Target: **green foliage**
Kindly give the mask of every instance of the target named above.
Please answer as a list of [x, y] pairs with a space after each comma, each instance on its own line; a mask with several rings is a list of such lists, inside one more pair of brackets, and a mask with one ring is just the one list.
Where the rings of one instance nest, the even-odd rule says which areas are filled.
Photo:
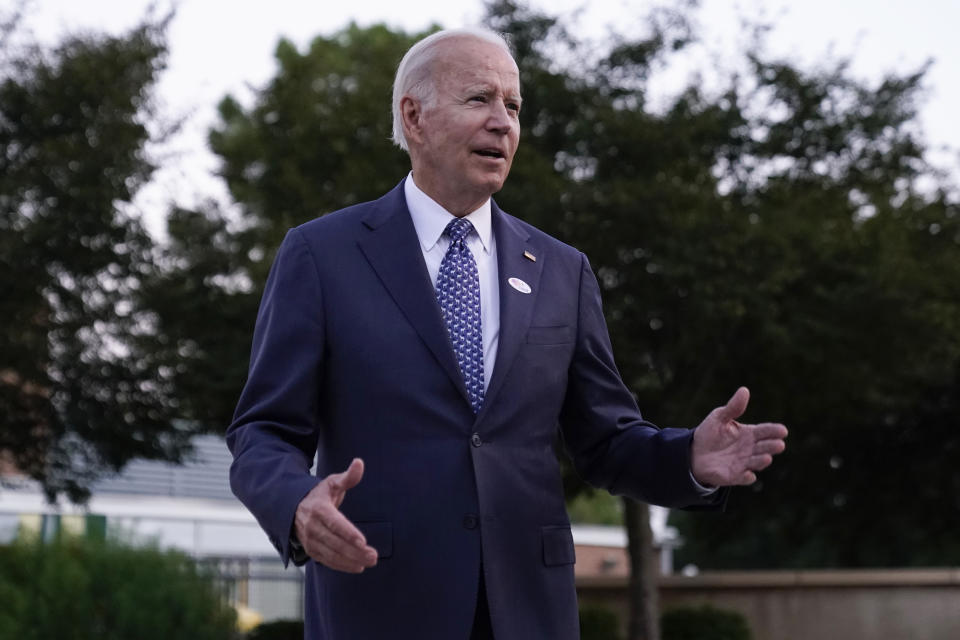
[[[408, 47], [425, 34], [409, 36], [376, 26], [364, 29], [352, 24], [332, 36], [315, 38], [303, 54], [287, 41], [280, 41], [275, 52], [279, 70], [251, 110], [245, 111], [229, 96], [219, 105], [222, 124], [209, 134], [211, 146], [224, 160], [223, 174], [233, 195], [243, 204], [246, 212], [261, 229], [262, 240], [269, 249], [277, 245], [289, 227], [350, 204], [378, 197], [395, 185], [409, 169], [405, 154], [391, 145], [390, 101], [394, 68]], [[346, 155], [353, 161], [341, 162]]]
[[[758, 87], [751, 99], [764, 106], [754, 124], [738, 167], [730, 166], [731, 190], [726, 205], [745, 221], [731, 245], [735, 250], [724, 265], [738, 280], [718, 289], [720, 304], [703, 309], [712, 326], [727, 327], [728, 335], [716, 335], [712, 394], [719, 404], [724, 394], [714, 383], [730, 379], [749, 384], [756, 399], [749, 417], [776, 417], [794, 428], [787, 454], [762, 476], [762, 484], [733, 496], [728, 518], [678, 516], [675, 521], [689, 541], [679, 560], [713, 567], [923, 565], [956, 563], [960, 549], [950, 532], [958, 507], [949, 497], [960, 485], [960, 475], [951, 461], [960, 444], [952, 427], [960, 410], [960, 259], [960, 215], [945, 190], [924, 194], [919, 185], [923, 173], [935, 180], [910, 125], [923, 72], [868, 87], [851, 79], [842, 64], [822, 74], [803, 73], [784, 64], [754, 61]], [[664, 411], [687, 420], [683, 407], [664, 406]], [[892, 514], [883, 527], [875, 527], [877, 511]], [[693, 287], [687, 297], [703, 297]]]
[[567, 503], [567, 508], [571, 521], [577, 523], [608, 525], [623, 525], [623, 505], [622, 501], [606, 492], [588, 489], [580, 492]]
[[[168, 372], [159, 368], [153, 356], [157, 342], [154, 318], [139, 298], [141, 279], [151, 270], [151, 240], [129, 209], [133, 197], [155, 169], [144, 153], [154, 116], [149, 93], [165, 61], [164, 23], [145, 24], [119, 37], [93, 35], [70, 37], [49, 51], [29, 43], [6, 48], [0, 63], [0, 310], [4, 319], [0, 331], [0, 447], [20, 470], [42, 483], [49, 497], [64, 492], [74, 499], [84, 498], [88, 482], [105, 468], [118, 469], [132, 457], [177, 459], [187, 445], [186, 434], [171, 426], [174, 404]], [[13, 21], [4, 25], [4, 44], [12, 42]]]
[[141, 288], [141, 294], [155, 315], [163, 340], [153, 352], [157, 366], [168, 373], [180, 416], [202, 431], [222, 433], [229, 422], [246, 374], [253, 327], [264, 277], [259, 271], [263, 264], [257, 229], [229, 229], [224, 215], [212, 204], [196, 210], [174, 208], [167, 218], [169, 237], [167, 243], [154, 249], [153, 262], [156, 267]]
[[304, 636], [304, 623], [300, 620], [279, 620], [261, 624], [256, 627], [245, 636], [245, 640], [301, 640]]
[[580, 607], [580, 640], [620, 640], [620, 620], [614, 612], [603, 607]]
[[622, 637], [619, 630], [620, 626], [619, 619], [616, 613], [604, 607], [586, 606], [580, 608], [579, 615], [581, 640], [618, 640]]
[[213, 207], [196, 211], [174, 210], [169, 221], [170, 243], [154, 257], [161, 270], [144, 288], [170, 341], [158, 356], [174, 374], [178, 396], [183, 399], [183, 413], [209, 431], [221, 432], [229, 422], [245, 376], [257, 305], [275, 251], [288, 228], [339, 208], [378, 197], [394, 186], [410, 170], [405, 154], [391, 144], [390, 102], [394, 69], [407, 48], [424, 35], [395, 33], [383, 26], [362, 28], [353, 24], [328, 37], [316, 37], [304, 53], [285, 40], [276, 46], [277, 76], [261, 91], [255, 106], [247, 110], [229, 96], [219, 106], [221, 121], [210, 134], [210, 145], [223, 161], [222, 173], [234, 197], [241, 205], [241, 220], [229, 226], [225, 214]]
[[171, 638], [190, 638], [194, 640], [226, 640], [234, 638], [235, 612], [225, 605], [210, 578], [200, 573], [190, 558], [179, 553], [131, 547], [88, 539], [61, 539], [54, 543], [20, 542], [0, 549], [0, 637], [27, 640], [45, 640], [49, 638], [70, 638], [76, 640], [167, 640]]
[[720, 609], [707, 604], [697, 607], [678, 607], [667, 610], [661, 617], [662, 640], [751, 640], [752, 635], [745, 617], [741, 613]]

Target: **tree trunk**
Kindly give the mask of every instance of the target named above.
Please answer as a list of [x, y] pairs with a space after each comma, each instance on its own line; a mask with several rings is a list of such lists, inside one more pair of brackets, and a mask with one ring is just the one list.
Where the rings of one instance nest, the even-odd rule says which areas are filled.
[[654, 548], [648, 504], [624, 498], [624, 518], [628, 540], [628, 553], [630, 565], [629, 585], [628, 590], [629, 617], [627, 640], [660, 640], [658, 579], [659, 575], [659, 568]]

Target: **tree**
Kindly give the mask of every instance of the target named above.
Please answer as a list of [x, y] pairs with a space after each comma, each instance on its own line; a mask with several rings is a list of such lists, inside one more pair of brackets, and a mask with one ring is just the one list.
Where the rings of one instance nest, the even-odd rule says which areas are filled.
[[[754, 57], [751, 61], [757, 84], [751, 96], [757, 112], [742, 158], [728, 199], [751, 225], [739, 253], [758, 257], [744, 278], [754, 289], [743, 297], [741, 352], [747, 356], [723, 374], [751, 380], [766, 411], [789, 418], [796, 428], [787, 459], [765, 476], [763, 489], [737, 494], [738, 507], [729, 519], [684, 523], [692, 542], [684, 552], [694, 562], [714, 567], [955, 565], [960, 554], [953, 531], [959, 514], [951, 496], [960, 481], [951, 457], [960, 445], [950, 426], [958, 417], [960, 292], [958, 206], [950, 187], [923, 160], [924, 146], [913, 125], [923, 72], [884, 78], [873, 87], [851, 78], [843, 62], [814, 74]], [[877, 528], [878, 513], [897, 514]]]
[[165, 62], [164, 21], [147, 22], [122, 36], [81, 35], [69, 37], [50, 51], [29, 43], [15, 49], [10, 45], [16, 22], [12, 18], [3, 30], [5, 49], [0, 74], [0, 299], [4, 320], [0, 333], [0, 452], [21, 472], [41, 482], [49, 499], [63, 492], [74, 500], [85, 498], [88, 483], [105, 469], [119, 470], [132, 457], [177, 459], [187, 447], [187, 433], [173, 424], [176, 406], [168, 373], [156, 366], [153, 355], [157, 338], [154, 317], [143, 305], [137, 289], [151, 268], [151, 242], [129, 205], [138, 189], [148, 180], [154, 168], [143, 150], [151, 136], [147, 122], [153, 122], [150, 90]]
[[210, 134], [210, 146], [223, 159], [222, 174], [240, 207], [239, 220], [232, 220], [213, 205], [197, 210], [174, 209], [169, 221], [170, 243], [158, 251], [156, 262], [162, 268], [144, 288], [170, 340], [160, 357], [174, 373], [174, 382], [186, 416], [208, 431], [221, 433], [229, 423], [245, 377], [256, 311], [272, 258], [287, 229], [334, 210], [382, 195], [410, 168], [405, 154], [392, 145], [389, 111], [393, 69], [408, 47], [420, 37], [395, 33], [382, 26], [364, 29], [351, 25], [330, 37], [317, 37], [303, 54], [285, 39], [276, 45], [278, 72], [249, 111], [228, 95], [219, 106], [221, 122]]

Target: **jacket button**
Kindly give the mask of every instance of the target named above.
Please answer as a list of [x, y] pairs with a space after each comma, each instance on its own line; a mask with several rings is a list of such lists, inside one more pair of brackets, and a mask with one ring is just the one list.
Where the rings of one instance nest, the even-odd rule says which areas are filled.
[[463, 524], [464, 528], [469, 529], [476, 529], [479, 524], [479, 519], [477, 515], [471, 514], [466, 514], [463, 519]]
[[470, 440], [472, 445], [475, 447], [479, 447], [482, 446], [482, 442], [480, 437], [478, 433], [473, 433]]

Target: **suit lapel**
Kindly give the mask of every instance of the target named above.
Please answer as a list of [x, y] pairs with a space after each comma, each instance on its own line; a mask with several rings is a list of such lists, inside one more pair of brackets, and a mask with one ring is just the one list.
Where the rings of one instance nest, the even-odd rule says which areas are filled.
[[360, 248], [391, 296], [469, 405], [469, 399], [449, 339], [447, 329], [438, 306], [403, 192], [402, 182], [377, 203], [376, 208], [363, 220], [366, 228], [358, 241]]
[[[478, 418], [482, 418], [487, 409], [492, 405], [520, 349], [530, 324], [539, 289], [539, 282], [544, 258], [535, 246], [529, 245], [529, 234], [515, 220], [503, 213], [496, 204], [492, 203], [492, 224], [497, 243], [498, 281], [500, 300], [500, 328], [497, 355], [492, 378], [485, 395], [483, 407]], [[530, 293], [524, 293], [509, 284], [510, 278], [516, 278], [529, 285]], [[525, 251], [540, 258], [535, 261], [524, 256]]]

